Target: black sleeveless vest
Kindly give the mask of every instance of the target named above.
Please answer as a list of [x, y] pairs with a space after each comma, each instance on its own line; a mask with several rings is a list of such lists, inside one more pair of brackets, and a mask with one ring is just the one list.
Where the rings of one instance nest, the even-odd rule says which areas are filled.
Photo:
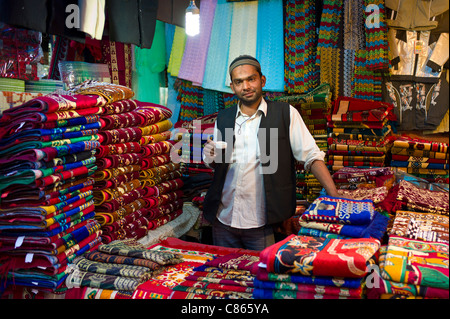
[[[279, 223], [289, 218], [295, 213], [296, 201], [296, 189], [295, 162], [290, 145], [289, 133], [290, 119], [290, 111], [289, 104], [280, 102], [267, 101], [267, 113], [262, 115], [258, 133], [258, 137], [261, 153], [260, 159], [262, 164], [266, 204], [266, 220], [268, 225]], [[233, 147], [227, 147], [223, 155], [225, 159], [222, 163], [216, 163], [212, 183], [204, 199], [203, 210], [204, 217], [211, 223], [215, 221], [229, 164], [229, 160]], [[220, 111], [217, 118], [217, 126], [223, 140], [234, 147], [234, 130], [237, 104], [227, 109]]]

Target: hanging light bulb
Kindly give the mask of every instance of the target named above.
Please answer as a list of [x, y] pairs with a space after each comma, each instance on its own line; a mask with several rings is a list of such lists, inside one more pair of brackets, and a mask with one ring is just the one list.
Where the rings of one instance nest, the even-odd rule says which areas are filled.
[[195, 5], [195, 1], [191, 0], [189, 5], [186, 10], [186, 16], [185, 14], [186, 19], [185, 30], [187, 35], [192, 36], [199, 34], [200, 30], [200, 13], [199, 8]]

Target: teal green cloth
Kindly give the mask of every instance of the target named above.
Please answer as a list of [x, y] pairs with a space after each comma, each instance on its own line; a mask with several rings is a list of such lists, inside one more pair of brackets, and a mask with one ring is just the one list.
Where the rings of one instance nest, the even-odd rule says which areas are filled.
[[151, 48], [149, 49], [141, 48], [137, 46], [135, 48], [135, 62], [136, 68], [133, 80], [133, 89], [135, 93], [135, 98], [140, 101], [160, 104], [160, 87], [163, 86], [163, 72], [166, 66], [166, 55], [165, 32], [165, 27], [164, 22], [157, 20], [155, 28], [155, 33]]

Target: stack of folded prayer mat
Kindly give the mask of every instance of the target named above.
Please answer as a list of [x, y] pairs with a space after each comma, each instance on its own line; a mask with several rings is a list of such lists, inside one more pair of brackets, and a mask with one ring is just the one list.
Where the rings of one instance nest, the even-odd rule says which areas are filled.
[[401, 210], [411, 210], [421, 212], [435, 213], [448, 216], [449, 212], [449, 192], [441, 189], [431, 189], [423, 188], [410, 181], [402, 179], [393, 189], [392, 194], [395, 195], [396, 202], [394, 207], [394, 211]]
[[389, 167], [366, 169], [345, 167], [333, 173], [332, 177], [336, 185], [339, 196], [357, 200], [364, 200], [371, 199], [375, 208], [378, 209], [387, 197], [396, 180], [396, 176], [393, 170]]
[[231, 299], [252, 299], [253, 287], [257, 266], [259, 262], [259, 256], [245, 254], [243, 253], [230, 253], [222, 256], [218, 256], [212, 260], [206, 261], [203, 265], [195, 267], [191, 273], [178, 285], [173, 288], [174, 292], [171, 299], [187, 299], [196, 296], [205, 296], [202, 298]]
[[182, 179], [183, 173], [183, 169], [177, 158], [172, 158], [172, 151], [175, 141], [171, 140], [171, 134], [172, 122], [169, 120], [172, 114], [170, 110], [160, 105], [139, 102], [139, 107], [138, 112], [147, 118], [147, 123], [143, 126], [139, 128], [142, 130], [142, 137], [140, 141], [143, 157], [142, 166], [140, 174], [140, 180], [145, 192], [143, 198], [145, 201], [145, 206], [149, 214], [145, 217], [146, 227], [147, 230], [152, 230], [175, 219], [183, 213], [183, 183]]
[[[332, 95], [329, 83], [325, 83], [320, 85], [307, 94], [280, 96], [272, 96], [270, 99], [274, 101], [286, 102], [293, 106], [301, 115], [304, 122], [321, 150], [326, 153], [328, 149], [327, 136], [327, 117], [331, 112], [332, 104], [331, 99]], [[297, 163], [296, 167], [297, 177], [297, 199], [303, 199], [312, 202], [320, 193], [322, 186], [313, 174], [304, 170], [303, 164]]]
[[365, 278], [369, 270], [368, 266], [374, 263], [374, 257], [380, 246], [379, 240], [372, 238], [339, 239], [298, 235], [292, 235], [263, 250], [260, 255], [260, 260], [254, 285], [253, 298], [258, 299], [358, 299], [364, 298]]
[[[191, 244], [195, 247], [198, 244], [185, 242], [187, 245], [177, 245], [178, 240], [174, 238], [169, 238], [150, 247], [149, 250], [159, 252], [170, 252], [181, 256], [182, 262], [172, 265], [168, 265], [161, 273], [157, 274], [150, 280], [138, 286], [132, 297], [134, 299], [170, 299], [174, 293], [173, 289], [182, 283], [189, 274], [191, 274], [194, 268], [202, 265], [207, 261], [211, 260], [216, 256], [216, 252], [200, 251], [191, 247], [185, 247]], [[171, 240], [176, 240], [174, 245]]]
[[[435, 215], [422, 218], [421, 226], [413, 225], [401, 236], [394, 235], [398, 230], [396, 224], [403, 221], [395, 221], [393, 232], [389, 237], [388, 245], [380, 247], [379, 267], [373, 275], [367, 290], [367, 296], [371, 299], [449, 299], [449, 267], [448, 234], [448, 218], [444, 221], [441, 216], [440, 220], [435, 219]], [[421, 232], [437, 232], [436, 228], [440, 228], [443, 236], [437, 235], [428, 240], [420, 240], [410, 238]], [[421, 231], [411, 229], [411, 228], [423, 227]], [[442, 223], [446, 222], [446, 228], [444, 231]]]
[[[449, 212], [449, 192], [439, 187], [432, 189], [427, 189], [431, 184], [424, 185], [420, 181], [401, 179], [392, 187], [385, 199], [379, 206], [379, 208], [388, 213], [391, 217], [391, 221], [394, 221], [397, 211], [412, 211], [435, 214], [444, 215], [448, 216]], [[388, 226], [388, 232], [392, 227], [392, 222], [390, 222]]]
[[375, 209], [372, 199], [357, 200], [353, 199], [339, 198], [327, 196], [320, 196], [314, 201], [298, 219], [300, 226], [299, 235], [303, 235], [330, 238], [374, 238], [380, 240], [385, 234], [387, 229], [389, 217]]
[[142, 159], [140, 152], [139, 140], [142, 134], [137, 125], [143, 121], [142, 117], [135, 113], [136, 103], [130, 100], [135, 95], [132, 90], [123, 86], [105, 84], [100, 82], [86, 82], [72, 90], [82, 95], [95, 93], [108, 100], [100, 117], [101, 128], [99, 132], [101, 146], [97, 149], [96, 158], [97, 170], [94, 175], [94, 198], [96, 218], [102, 226], [102, 242], [107, 243], [117, 239], [123, 239], [130, 235], [126, 232], [125, 224], [122, 220], [125, 216], [143, 207], [144, 201], [139, 199], [144, 194], [138, 178]]
[[208, 299], [251, 298], [250, 288], [253, 277], [250, 273], [250, 265], [257, 264], [259, 252], [254, 251], [188, 242], [173, 237], [169, 237], [147, 248], [152, 251], [170, 252], [182, 256], [183, 261], [175, 265], [166, 266], [161, 273], [156, 275], [150, 280], [138, 286], [133, 295], [133, 299]]
[[395, 167], [404, 172], [426, 180], [432, 182], [449, 183], [449, 145], [445, 143], [441, 143], [414, 138], [406, 136], [401, 136], [394, 139], [392, 149], [391, 147], [392, 159], [389, 166]]
[[[90, 252], [76, 258], [71, 265], [70, 272], [66, 280], [67, 287], [76, 289], [65, 296], [67, 297], [78, 295], [84, 296], [93, 288], [121, 292], [125, 295], [131, 296], [139, 285], [147, 281], [170, 265], [181, 263], [183, 260], [180, 255], [168, 252], [150, 250], [132, 239], [117, 240], [107, 244], [101, 244], [96, 251]], [[80, 287], [83, 291], [79, 291]]]
[[389, 167], [371, 168], [360, 168], [344, 167], [333, 173], [332, 176], [334, 182], [339, 192], [346, 195], [345, 190], [368, 189], [383, 187], [384, 186], [388, 190], [392, 188], [396, 180], [396, 176], [394, 170]]
[[388, 227], [387, 233], [389, 237], [386, 244], [380, 248], [379, 266], [373, 274], [370, 286], [367, 291], [368, 298], [376, 299], [405, 298], [411, 299], [436, 298], [449, 299], [449, 271], [448, 267], [449, 257], [448, 253], [449, 235], [449, 192], [439, 187], [434, 188], [433, 185], [405, 173], [393, 187], [381, 207], [390, 213], [392, 222]]
[[6, 286], [10, 285], [35, 288], [53, 292], [63, 290], [67, 265], [77, 256], [100, 245], [100, 225], [94, 220], [93, 175], [96, 169], [94, 153], [100, 145], [98, 131], [100, 127], [99, 116], [107, 102], [105, 98], [96, 94], [76, 95], [48, 95], [31, 100], [22, 105], [6, 110], [0, 120], [0, 162], [1, 166], [0, 189], [2, 194], [0, 204], [0, 264], [2, 279], [6, 279]]
[[331, 115], [328, 116], [328, 166], [331, 171], [336, 171], [344, 167], [357, 167], [362, 168], [385, 167], [387, 160], [386, 156], [389, 152], [392, 145], [391, 141], [392, 129], [396, 118], [393, 112], [393, 107], [390, 103], [369, 101], [348, 97], [338, 97], [335, 101]]
[[[102, 127], [99, 133], [101, 137], [101, 145], [96, 154], [98, 169], [94, 176], [95, 182], [95, 192], [96, 218], [102, 225], [102, 242], [107, 243], [117, 239], [132, 238], [141, 238], [151, 229], [156, 228], [160, 223], [154, 220], [160, 218], [163, 212], [170, 213], [176, 209], [180, 210], [180, 203], [173, 207], [156, 210], [157, 206], [171, 205], [179, 194], [165, 196], [163, 200], [153, 187], [161, 182], [180, 177], [179, 171], [175, 177], [177, 165], [170, 163], [170, 151], [172, 143], [167, 141], [170, 137], [169, 129], [172, 125], [169, 119], [171, 112], [163, 106], [132, 100], [134, 93], [131, 89], [117, 85], [113, 86], [97, 82], [85, 83], [74, 90], [83, 94], [95, 92], [109, 100], [100, 119]], [[168, 189], [180, 185], [169, 185]]]

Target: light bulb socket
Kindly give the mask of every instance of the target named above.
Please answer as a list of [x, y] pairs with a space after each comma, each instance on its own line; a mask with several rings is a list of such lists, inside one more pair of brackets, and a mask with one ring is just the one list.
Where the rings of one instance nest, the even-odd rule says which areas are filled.
[[186, 10], [186, 13], [191, 12], [189, 13], [196, 14], [200, 14], [199, 8], [196, 6], [195, 1], [190, 1], [190, 3]]

